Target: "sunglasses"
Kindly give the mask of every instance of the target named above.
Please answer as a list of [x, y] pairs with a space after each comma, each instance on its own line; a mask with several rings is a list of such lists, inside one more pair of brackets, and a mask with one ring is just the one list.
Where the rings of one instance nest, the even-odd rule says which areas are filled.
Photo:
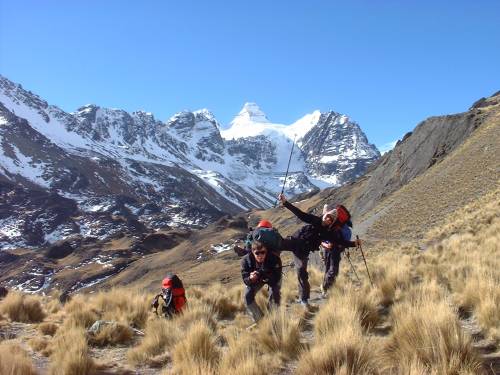
[[256, 251], [255, 250], [254, 255], [258, 256], [261, 255], [265, 255], [266, 253], [266, 251]]

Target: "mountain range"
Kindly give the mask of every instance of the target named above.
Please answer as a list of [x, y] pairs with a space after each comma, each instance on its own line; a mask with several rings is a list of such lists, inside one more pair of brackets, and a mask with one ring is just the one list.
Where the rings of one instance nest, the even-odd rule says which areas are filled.
[[358, 124], [340, 113], [314, 111], [290, 125], [272, 123], [255, 103], [247, 103], [229, 125], [224, 129], [211, 112], [205, 109], [177, 113], [165, 122], [157, 120], [152, 114], [141, 111], [131, 113], [88, 104], [69, 114], [0, 75], [0, 248], [35, 247], [74, 237], [102, 239], [129, 233], [139, 234], [176, 227], [200, 228], [228, 214], [233, 215], [247, 209], [272, 207], [284, 181], [291, 149], [294, 144], [285, 191], [289, 195], [311, 192], [330, 186], [340, 186], [363, 174], [369, 165], [380, 157], [379, 150], [370, 143]]

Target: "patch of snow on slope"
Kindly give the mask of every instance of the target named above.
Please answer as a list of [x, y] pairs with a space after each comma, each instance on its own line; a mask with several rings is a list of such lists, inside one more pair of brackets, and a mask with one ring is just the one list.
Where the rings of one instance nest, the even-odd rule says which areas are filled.
[[15, 155], [15, 160], [8, 157], [4, 157], [0, 159], [0, 167], [14, 175], [18, 174], [39, 185], [46, 187], [50, 187], [50, 179], [46, 181], [43, 177], [46, 165], [43, 163], [37, 163], [31, 158], [26, 156], [14, 145], [10, 145]]

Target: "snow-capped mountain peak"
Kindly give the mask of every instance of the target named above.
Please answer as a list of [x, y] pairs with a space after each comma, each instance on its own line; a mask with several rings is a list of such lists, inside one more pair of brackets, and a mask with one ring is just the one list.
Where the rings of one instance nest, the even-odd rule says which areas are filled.
[[232, 122], [232, 124], [240, 124], [261, 123], [270, 123], [266, 115], [260, 108], [256, 103], [248, 102], [244, 104], [242, 109], [235, 118]]

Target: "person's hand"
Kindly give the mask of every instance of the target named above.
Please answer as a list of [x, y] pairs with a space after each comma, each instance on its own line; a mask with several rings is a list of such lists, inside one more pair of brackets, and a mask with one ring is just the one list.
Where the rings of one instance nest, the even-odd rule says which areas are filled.
[[354, 241], [357, 247], [362, 246], [362, 240], [358, 238], [359, 239], [357, 239]]
[[279, 194], [278, 197], [278, 199], [282, 205], [287, 201], [287, 200], [284, 194]]
[[259, 275], [257, 271], [253, 271], [252, 273], [251, 271], [250, 277], [249, 277], [252, 282], [256, 282], [258, 280], [259, 276]]
[[333, 246], [331, 242], [322, 242], [321, 245], [324, 249], [331, 250]]

